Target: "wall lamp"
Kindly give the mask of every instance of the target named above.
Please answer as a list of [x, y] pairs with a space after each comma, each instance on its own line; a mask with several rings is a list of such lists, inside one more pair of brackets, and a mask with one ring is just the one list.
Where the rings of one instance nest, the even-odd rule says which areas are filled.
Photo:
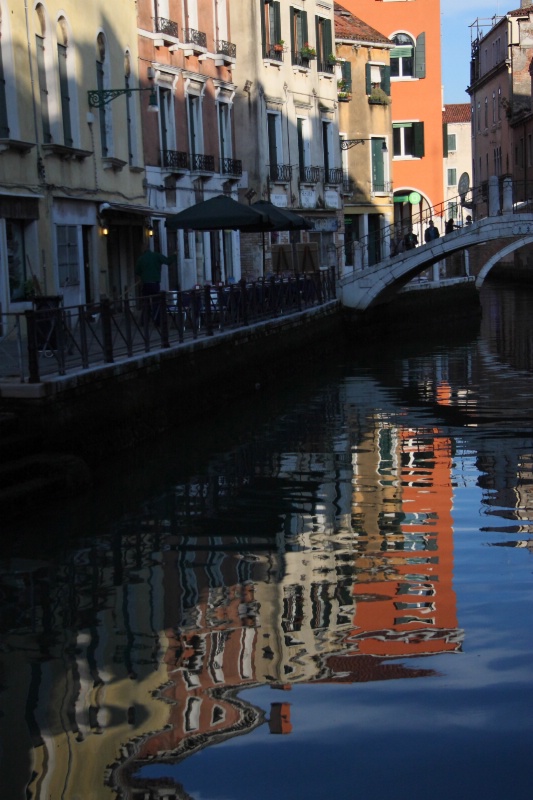
[[107, 225], [103, 224], [101, 226], [101, 235], [104, 236], [108, 236], [109, 232]]
[[88, 90], [88, 103], [90, 108], [98, 108], [102, 107], [121, 95], [126, 95], [131, 96], [131, 92], [139, 92], [148, 91], [151, 93], [149, 99], [148, 111], [158, 113], [158, 103], [156, 91], [153, 86], [149, 87], [137, 88], [109, 89], [95, 90]]
[[[359, 138], [361, 139], [341, 139], [341, 150], [346, 150], [350, 149], [356, 145], [363, 144], [367, 141], [372, 141], [372, 139]], [[382, 147], [382, 152], [388, 152], [386, 140], [383, 140]]]

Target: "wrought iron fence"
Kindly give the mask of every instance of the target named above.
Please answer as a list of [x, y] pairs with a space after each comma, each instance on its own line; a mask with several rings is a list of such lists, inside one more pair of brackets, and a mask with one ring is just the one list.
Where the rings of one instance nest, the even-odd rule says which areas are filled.
[[290, 182], [292, 179], [292, 165], [287, 165], [276, 164], [272, 165], [268, 165], [269, 171], [270, 181], [277, 181]]
[[192, 171], [213, 172], [215, 171], [214, 156], [210, 155], [200, 154], [190, 154], [191, 169]]
[[220, 171], [222, 175], [242, 176], [242, 161], [231, 158], [224, 158], [220, 160]]
[[331, 168], [325, 170], [325, 183], [339, 185], [343, 183], [343, 168]]
[[207, 286], [193, 290], [166, 292], [138, 299], [126, 296], [116, 301], [104, 299], [97, 303], [66, 307], [60, 305], [38, 308], [18, 314], [3, 315], [4, 320], [9, 318], [10, 341], [5, 336], [0, 339], [0, 377], [18, 378], [22, 382], [37, 383], [46, 377], [61, 376], [120, 361], [145, 353], [177, 346], [186, 341], [245, 326], [255, 322], [276, 318], [286, 313], [296, 313], [335, 299], [336, 293], [334, 267], [328, 270], [283, 278], [273, 277], [248, 284], [244, 281], [226, 286]]
[[321, 168], [314, 166], [306, 166], [300, 169], [300, 183], [310, 183], [315, 184], [320, 181], [321, 173]]

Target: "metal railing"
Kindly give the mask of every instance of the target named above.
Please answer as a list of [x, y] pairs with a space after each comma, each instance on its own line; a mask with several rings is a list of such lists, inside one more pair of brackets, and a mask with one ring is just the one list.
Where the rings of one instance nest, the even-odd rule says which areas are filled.
[[47, 377], [61, 376], [116, 362], [157, 350], [166, 349], [200, 337], [243, 327], [255, 322], [276, 318], [283, 314], [300, 312], [336, 298], [335, 269], [331, 268], [317, 273], [299, 274], [285, 278], [273, 277], [249, 283], [243, 280], [232, 285], [206, 286], [187, 291], [162, 292], [156, 295], [140, 298], [125, 296], [114, 301], [104, 298], [97, 303], [66, 307], [59, 304], [36, 308], [22, 313], [3, 314], [3, 330], [10, 334], [0, 338], [0, 377], [37, 384]]
[[206, 33], [191, 28], [183, 29], [183, 39], [186, 44], [194, 44], [204, 48], [208, 47], [207, 46], [207, 40]]
[[238, 176], [242, 176], [242, 161], [232, 158], [227, 157], [220, 159], [220, 171], [222, 175]]
[[171, 150], [162, 150], [162, 163], [163, 167], [169, 169], [190, 170], [190, 162], [189, 155], [187, 152]]
[[300, 182], [303, 183], [315, 184], [320, 182], [322, 169], [320, 167], [314, 166], [305, 166], [302, 168], [300, 168]]
[[155, 17], [155, 31], [159, 33], [165, 33], [175, 38], [178, 38], [178, 25], [175, 21], [171, 20], [161, 17]]
[[216, 53], [220, 55], [224, 55], [232, 58], [236, 58], [236, 44], [223, 40], [217, 40], [216, 45]]
[[292, 179], [292, 165], [273, 164], [275, 165], [267, 165], [269, 170], [269, 176], [271, 181], [290, 182]]
[[215, 167], [214, 156], [210, 155], [195, 153], [197, 154], [190, 154], [191, 171], [200, 172], [215, 172]]

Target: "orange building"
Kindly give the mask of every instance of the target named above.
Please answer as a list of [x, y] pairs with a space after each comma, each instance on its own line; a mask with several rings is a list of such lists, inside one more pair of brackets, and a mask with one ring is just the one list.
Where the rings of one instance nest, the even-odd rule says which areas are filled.
[[[443, 200], [444, 194], [442, 169], [443, 153], [441, 57], [440, 0], [344, 0], [343, 5], [394, 42], [396, 46], [391, 52], [391, 84], [393, 139], [393, 155], [392, 174], [394, 190], [394, 222], [405, 230], [411, 223], [418, 225], [419, 215]], [[436, 227], [441, 228], [445, 221], [435, 218]], [[422, 231], [418, 229], [419, 241], [423, 242]]]

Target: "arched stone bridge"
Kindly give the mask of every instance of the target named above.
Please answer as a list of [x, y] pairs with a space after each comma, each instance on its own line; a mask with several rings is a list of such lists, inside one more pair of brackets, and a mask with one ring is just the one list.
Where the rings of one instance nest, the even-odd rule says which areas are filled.
[[[485, 261], [477, 271], [476, 286], [479, 288], [494, 265], [504, 257], [525, 245], [533, 243], [533, 213], [516, 214], [511, 212], [487, 217], [414, 249], [386, 259], [372, 266], [357, 270], [343, 276], [338, 283], [338, 295], [344, 306], [361, 311], [365, 311], [373, 306], [386, 302], [401, 288], [420, 273], [446, 257], [462, 250], [485, 245]], [[500, 246], [502, 240], [509, 240], [505, 247]]]

